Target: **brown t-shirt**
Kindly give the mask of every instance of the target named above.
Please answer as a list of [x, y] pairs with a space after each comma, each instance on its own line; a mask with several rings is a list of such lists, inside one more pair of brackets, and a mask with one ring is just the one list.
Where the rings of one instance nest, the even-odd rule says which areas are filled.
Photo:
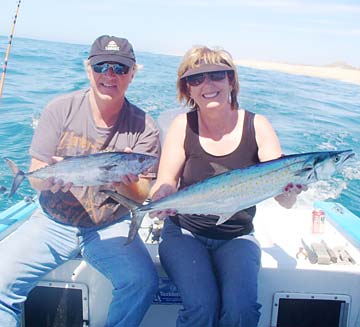
[[[228, 170], [243, 168], [255, 164], [259, 162], [258, 153], [258, 148], [255, 136], [254, 121], [254, 114], [245, 110], [242, 136], [238, 147], [232, 152], [226, 155], [220, 156], [215, 156], [208, 153], [202, 148], [199, 138], [198, 119], [197, 111], [192, 111], [187, 114], [187, 125], [184, 145], [185, 151], [185, 163], [180, 178], [180, 189]], [[224, 223], [217, 226], [216, 223], [219, 217], [215, 215], [187, 215], [179, 214], [171, 217], [172, 221], [179, 226], [192, 232], [209, 238], [218, 239], [231, 239], [243, 235], [249, 234], [253, 229], [252, 221], [256, 211], [255, 205], [247, 209], [237, 212], [228, 220]]]
[[[89, 99], [89, 90], [81, 90], [55, 98], [45, 108], [42, 113], [31, 144], [30, 155], [39, 160], [50, 163], [52, 156], [66, 157], [99, 152], [106, 139], [111, 132], [113, 128], [103, 128], [96, 126], [92, 114]], [[114, 189], [110, 184], [101, 186], [81, 187], [72, 187], [71, 191], [64, 193], [60, 191], [54, 194], [48, 190], [40, 193], [39, 201], [44, 211], [50, 215], [52, 219], [71, 225], [85, 227], [108, 224], [119, 219], [129, 211], [125, 208], [111, 201], [107, 201], [104, 205], [101, 205], [107, 197], [104, 193], [98, 191], [102, 189]], [[106, 149], [108, 151], [123, 151], [125, 147], [131, 148], [133, 152], [153, 154], [159, 156], [160, 152], [159, 130], [151, 116], [129, 102], [125, 99], [114, 134]]]

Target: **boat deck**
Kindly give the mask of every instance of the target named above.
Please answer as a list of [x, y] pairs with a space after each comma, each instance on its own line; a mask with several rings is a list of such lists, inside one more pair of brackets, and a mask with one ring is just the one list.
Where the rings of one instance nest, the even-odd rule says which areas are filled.
[[[344, 318], [339, 326], [346, 327], [360, 327], [360, 253], [358, 244], [355, 240], [353, 230], [360, 231], [360, 221], [357, 216], [351, 223], [340, 226], [339, 219], [340, 209], [336, 216], [327, 215], [323, 233], [312, 234], [312, 208], [306, 207], [298, 207], [289, 210], [282, 208], [273, 200], [268, 200], [259, 205], [255, 219], [255, 234], [261, 245], [262, 251], [261, 271], [259, 275], [259, 301], [262, 305], [259, 327], [280, 327], [285, 326], [278, 323], [279, 307], [281, 299], [303, 299], [316, 301], [325, 300], [332, 302], [343, 300], [345, 304]], [[104, 277], [79, 257], [61, 266], [45, 277], [41, 285], [50, 287], [79, 288], [83, 289], [83, 309], [84, 317], [89, 320], [89, 326], [102, 326], [106, 318], [108, 306], [111, 300], [111, 285]], [[167, 277], [159, 262], [157, 244], [147, 243], [147, 247], [152, 257], [158, 271], [160, 282], [159, 291], [152, 305], [144, 319], [140, 327], [175, 326], [177, 312], [181, 307], [181, 299], [175, 287]], [[324, 242], [334, 251], [339, 261], [335, 263], [318, 251], [320, 263], [311, 263], [309, 259], [314, 262], [314, 258], [305, 251], [312, 248], [312, 244]], [[143, 239], [151, 242], [148, 232], [150, 220], [145, 220], [140, 232]], [[340, 217], [340, 222], [348, 219], [350, 213], [343, 208], [344, 217]], [[301, 326], [312, 327], [308, 325], [294, 325], [290, 327]], [[328, 205], [320, 202], [317, 206]]]
[[[353, 327], [360, 326], [360, 270], [360, 252], [358, 247], [352, 243], [352, 237], [343, 230], [334, 220], [327, 216], [325, 221], [324, 232], [312, 234], [312, 208], [298, 208], [287, 210], [277, 205], [274, 200], [269, 200], [259, 205], [255, 221], [256, 234], [262, 248], [262, 265], [259, 277], [259, 300], [262, 305], [262, 315], [259, 327], [275, 326], [272, 312], [276, 303], [273, 296], [278, 292], [282, 292], [291, 297], [309, 296], [309, 298], [319, 298], [323, 295], [335, 296], [346, 295], [350, 297], [351, 305], [349, 314], [350, 318], [347, 326]], [[337, 263], [332, 262], [328, 255], [318, 251], [319, 263], [311, 263], [304, 248], [312, 249], [313, 244], [322, 244], [323, 240], [329, 248], [333, 250], [337, 258]], [[317, 256], [312, 253], [311, 261], [316, 262]], [[357, 228], [360, 228], [360, 222], [357, 218]]]

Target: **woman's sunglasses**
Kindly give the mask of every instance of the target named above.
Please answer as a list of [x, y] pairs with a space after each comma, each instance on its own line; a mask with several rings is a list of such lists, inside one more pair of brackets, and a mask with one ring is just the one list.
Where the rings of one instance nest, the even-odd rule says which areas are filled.
[[206, 76], [212, 81], [220, 81], [224, 79], [225, 79], [227, 71], [212, 71], [214, 72], [210, 72], [200, 73], [188, 76], [186, 78], [187, 83], [191, 86], [198, 86], [202, 84], [205, 80]]
[[120, 75], [124, 75], [128, 73], [129, 69], [129, 67], [125, 65], [117, 63], [112, 63], [114, 64], [108, 63], [101, 63], [93, 65], [92, 66], [94, 72], [103, 74], [107, 72], [111, 67], [113, 71], [116, 74]]

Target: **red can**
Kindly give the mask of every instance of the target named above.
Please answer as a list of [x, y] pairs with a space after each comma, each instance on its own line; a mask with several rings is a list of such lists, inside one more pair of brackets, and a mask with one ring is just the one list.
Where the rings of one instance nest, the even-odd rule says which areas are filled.
[[319, 209], [314, 209], [312, 212], [312, 233], [322, 233], [324, 232], [325, 222], [325, 214], [323, 210]]

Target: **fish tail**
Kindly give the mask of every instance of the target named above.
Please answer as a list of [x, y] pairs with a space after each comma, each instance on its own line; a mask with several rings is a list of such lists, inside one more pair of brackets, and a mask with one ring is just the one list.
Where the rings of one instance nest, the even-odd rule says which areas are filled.
[[144, 217], [145, 217], [146, 212], [139, 210], [139, 208], [141, 204], [126, 197], [125, 196], [113, 191], [109, 190], [102, 190], [102, 192], [106, 194], [129, 210], [131, 214], [131, 222], [129, 230], [128, 237], [125, 243], [125, 245], [129, 245], [135, 238], [137, 234], [142, 222]]
[[25, 177], [25, 173], [17, 167], [15, 163], [11, 160], [7, 158], [5, 158], [5, 160], [11, 169], [13, 173], [14, 177], [11, 189], [9, 195], [9, 197], [12, 197], [18, 188]]
[[132, 217], [128, 235], [125, 245], [129, 245], [135, 238], [137, 234], [139, 229], [140, 229], [141, 225], [146, 213], [136, 209], [131, 209], [131, 215]]

